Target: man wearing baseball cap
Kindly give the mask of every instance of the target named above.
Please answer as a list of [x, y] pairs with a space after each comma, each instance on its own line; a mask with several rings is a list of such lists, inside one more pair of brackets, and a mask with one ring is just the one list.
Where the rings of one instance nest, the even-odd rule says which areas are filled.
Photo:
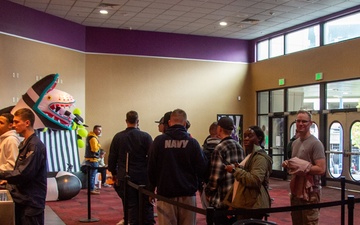
[[[220, 143], [216, 146], [211, 156], [211, 167], [209, 181], [205, 189], [206, 196], [209, 201], [210, 206], [220, 209], [227, 209], [227, 206], [222, 203], [227, 193], [230, 189], [234, 182], [234, 178], [232, 173], [227, 173], [225, 167], [227, 165], [240, 163], [244, 158], [244, 152], [240, 144], [231, 137], [231, 134], [234, 128], [233, 120], [229, 117], [222, 117], [218, 122], [217, 130], [217, 134], [221, 139]], [[234, 223], [234, 221], [226, 216], [221, 216], [217, 218], [216, 224], [229, 225]]]

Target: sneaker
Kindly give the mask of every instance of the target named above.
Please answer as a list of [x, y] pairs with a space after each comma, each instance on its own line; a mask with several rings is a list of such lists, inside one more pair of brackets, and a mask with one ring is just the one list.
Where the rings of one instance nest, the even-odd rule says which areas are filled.
[[100, 193], [100, 191], [96, 190], [92, 190], [94, 191], [90, 191], [90, 194], [95, 195], [99, 195]]
[[123, 219], [119, 221], [116, 225], [124, 225], [124, 219]]
[[112, 186], [106, 183], [104, 183], [103, 186], [106, 187], [112, 187]]

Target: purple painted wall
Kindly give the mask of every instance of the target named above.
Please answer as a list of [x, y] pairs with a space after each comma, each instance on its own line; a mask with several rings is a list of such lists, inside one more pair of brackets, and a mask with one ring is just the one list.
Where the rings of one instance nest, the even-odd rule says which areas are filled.
[[206, 60], [214, 60], [236, 62], [249, 62], [249, 42], [242, 40], [210, 37], [153, 32], [87, 27], [53, 16], [38, 11], [4, 0], [0, 0], [0, 31], [11, 34], [36, 40], [69, 48], [87, 52], [121, 54], [148, 56], [183, 58]]
[[0, 0], [0, 31], [11, 34], [36, 40], [53, 44], [82, 51], [85, 51], [85, 27], [81, 25], [53, 16], [4, 0]]
[[249, 50], [248, 41], [232, 39], [188, 35], [143, 31], [125, 30], [104, 28], [86, 27], [86, 52], [98, 52], [105, 53], [138, 55], [151, 56], [198, 59], [211, 60], [229, 61], [236, 62], [248, 62], [248, 54]]

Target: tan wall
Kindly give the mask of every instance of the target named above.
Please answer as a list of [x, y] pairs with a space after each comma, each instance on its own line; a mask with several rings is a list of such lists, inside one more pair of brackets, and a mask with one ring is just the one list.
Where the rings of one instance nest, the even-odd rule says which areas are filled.
[[[0, 97], [1, 95], [0, 109], [17, 103], [13, 101], [13, 97], [21, 97], [36, 81], [36, 76], [44, 77], [49, 74], [58, 73], [62, 82], [58, 84], [56, 88], [71, 94], [77, 101], [76, 105], [81, 109], [85, 109], [85, 57], [83, 53], [61, 48], [7, 35], [0, 34], [0, 72], [1, 76], [0, 89]], [[19, 74], [19, 78], [13, 78], [13, 73]]]
[[[0, 34], [0, 72], [1, 76], [0, 85], [0, 109], [16, 104], [13, 100], [14, 97], [20, 98], [36, 81], [36, 76], [43, 77], [49, 74], [56, 73], [60, 74], [59, 79], [63, 82], [58, 84], [56, 88], [72, 95], [76, 101], [76, 106], [85, 112], [85, 54], [80, 52], [49, 45], [11, 36]], [[14, 72], [16, 77], [19, 73], [19, 78], [12, 77]], [[85, 113], [81, 116], [85, 117]]]
[[250, 69], [251, 76], [253, 80], [252, 87], [254, 91], [277, 88], [281, 88], [278, 84], [278, 80], [281, 78], [285, 78], [285, 86], [295, 86], [305, 84], [309, 84], [318, 83], [315, 80], [315, 73], [322, 72], [324, 79], [320, 82], [337, 80], [354, 78], [358, 78], [360, 73], [360, 56], [359, 52], [360, 46], [360, 38], [351, 40], [345, 42], [329, 45], [284, 56], [277, 57], [272, 59], [266, 60], [251, 64]]
[[[101, 55], [88, 54], [86, 58], [86, 102], [87, 122], [91, 127], [96, 124], [101, 124], [103, 128], [102, 146], [107, 150], [114, 134], [126, 128], [125, 119], [125, 113], [133, 109], [139, 113], [141, 129], [148, 132], [154, 138], [159, 134], [155, 120], [159, 120], [165, 112], [178, 108], [184, 109], [187, 113], [191, 125], [190, 132], [201, 144], [208, 134], [208, 127], [216, 118], [216, 114], [244, 114], [245, 123], [249, 121], [253, 113], [248, 109], [253, 107], [253, 100], [245, 96], [252, 92], [244, 86], [247, 70], [247, 64], [202, 61], [129, 56]], [[238, 95], [242, 96], [241, 101], [236, 100]]]

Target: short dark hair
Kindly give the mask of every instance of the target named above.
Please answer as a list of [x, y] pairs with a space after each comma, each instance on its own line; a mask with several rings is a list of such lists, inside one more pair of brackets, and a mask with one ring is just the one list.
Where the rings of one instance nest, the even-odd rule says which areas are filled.
[[4, 113], [0, 115], [4, 117], [7, 119], [8, 123], [13, 123], [13, 120], [14, 116], [10, 113]]
[[132, 111], [127, 112], [126, 117], [126, 121], [131, 124], [136, 124], [138, 120], [138, 114], [137, 112], [132, 110]]
[[209, 133], [212, 135], [216, 135], [217, 131], [218, 122], [217, 124], [217, 122], [213, 122], [210, 126], [209, 129]]
[[14, 113], [14, 116], [19, 116], [23, 121], [29, 120], [32, 128], [34, 125], [35, 119], [35, 115], [32, 110], [31, 110], [28, 108], [22, 108], [18, 110]]
[[95, 129], [100, 128], [103, 126], [99, 125], [94, 125], [93, 130], [97, 130]]
[[174, 122], [179, 123], [183, 123], [185, 122], [186, 124], [187, 119], [187, 115], [185, 111], [181, 109], [177, 109], [173, 110], [170, 117]]

